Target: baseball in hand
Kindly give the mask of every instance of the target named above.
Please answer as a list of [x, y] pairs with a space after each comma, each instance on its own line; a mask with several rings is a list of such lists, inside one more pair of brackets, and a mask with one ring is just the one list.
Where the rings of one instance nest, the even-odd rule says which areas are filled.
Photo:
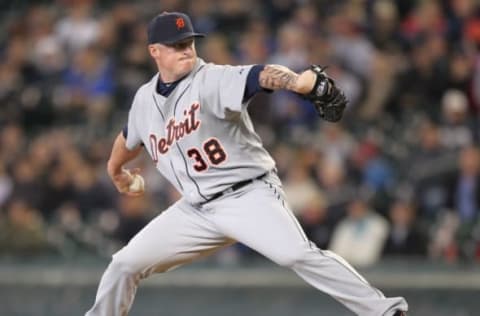
[[130, 178], [130, 183], [128, 187], [128, 192], [134, 193], [143, 192], [144, 190], [145, 183], [143, 178], [140, 174], [134, 173], [133, 174], [127, 169], [123, 169], [122, 172]]
[[145, 183], [144, 179], [141, 175], [137, 174], [133, 174], [132, 176], [132, 180], [129, 186], [129, 192], [135, 193], [138, 192], [142, 192], [144, 191]]

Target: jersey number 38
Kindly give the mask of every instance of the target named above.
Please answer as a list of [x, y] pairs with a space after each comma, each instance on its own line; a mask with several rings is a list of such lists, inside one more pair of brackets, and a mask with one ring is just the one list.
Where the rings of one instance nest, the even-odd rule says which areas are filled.
[[[207, 169], [209, 165], [219, 165], [227, 159], [227, 155], [225, 151], [219, 141], [215, 138], [211, 138], [204, 142], [202, 148], [204, 153], [208, 160], [204, 159], [200, 150], [196, 147], [190, 148], [187, 152], [188, 157], [192, 158], [196, 162], [193, 166], [194, 169], [199, 172], [203, 171]], [[209, 163], [208, 165], [207, 160]]]

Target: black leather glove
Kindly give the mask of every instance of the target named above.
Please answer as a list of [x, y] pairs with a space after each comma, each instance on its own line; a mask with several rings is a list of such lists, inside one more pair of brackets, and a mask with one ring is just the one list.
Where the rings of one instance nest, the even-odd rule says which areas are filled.
[[323, 68], [317, 65], [311, 65], [310, 70], [314, 72], [317, 77], [313, 88], [310, 93], [303, 95], [303, 97], [312, 102], [319, 116], [329, 122], [336, 122], [341, 119], [346, 106], [348, 102], [344, 93], [336, 86], [334, 80], [328, 77], [324, 71], [326, 67]]

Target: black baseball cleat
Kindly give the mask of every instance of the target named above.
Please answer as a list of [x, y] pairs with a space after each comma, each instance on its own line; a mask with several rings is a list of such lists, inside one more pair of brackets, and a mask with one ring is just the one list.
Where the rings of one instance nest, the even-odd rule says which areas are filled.
[[393, 316], [407, 316], [406, 312], [402, 311], [399, 310], [398, 312], [397, 310]]

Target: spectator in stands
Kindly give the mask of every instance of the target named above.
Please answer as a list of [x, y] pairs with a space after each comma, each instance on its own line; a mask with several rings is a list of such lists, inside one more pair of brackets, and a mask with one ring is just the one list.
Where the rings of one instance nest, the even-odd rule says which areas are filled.
[[351, 155], [350, 160], [351, 165], [358, 178], [358, 184], [367, 188], [373, 192], [370, 202], [372, 207], [373, 207], [380, 213], [386, 215], [389, 201], [389, 195], [396, 181], [393, 169], [380, 151], [380, 144], [376, 144], [376, 140], [367, 138], [360, 141], [358, 145]]
[[85, 163], [81, 163], [77, 168], [72, 175], [73, 177], [73, 186], [74, 190], [73, 195], [75, 204], [79, 209], [84, 220], [91, 220], [96, 213], [114, 208], [114, 199], [112, 195], [112, 191], [108, 189], [104, 183], [100, 182], [92, 167]]
[[65, 206], [65, 204], [73, 202], [74, 196], [74, 191], [71, 176], [62, 165], [57, 164], [49, 169], [48, 175], [44, 184], [46, 193], [42, 203], [41, 212], [47, 221], [51, 221], [56, 215], [60, 208]]
[[473, 0], [462, 0], [458, 1], [448, 1], [447, 4], [448, 8], [447, 23], [448, 36], [449, 40], [457, 44], [465, 40], [468, 35], [469, 28], [470, 28], [474, 21], [478, 19], [476, 15], [478, 8], [478, 3]]
[[43, 199], [45, 195], [45, 189], [42, 185], [40, 176], [39, 172], [41, 171], [35, 169], [31, 160], [28, 156], [20, 159], [13, 165], [13, 174], [14, 186], [12, 196], [16, 198], [28, 199], [30, 206], [38, 210], [42, 205]]
[[48, 80], [55, 80], [59, 73], [64, 70], [65, 65], [67, 61], [67, 56], [60, 39], [54, 32], [54, 18], [52, 10], [50, 8], [39, 6], [34, 6], [28, 13], [27, 24], [28, 22], [28, 30], [32, 36], [32, 60], [35, 67], [40, 73], [42, 78]]
[[394, 54], [400, 54], [405, 44], [402, 40], [399, 30], [399, 13], [394, 1], [374, 1], [372, 7], [369, 18], [367, 22], [370, 41], [373, 43], [378, 50]]
[[7, 208], [7, 215], [5, 221], [1, 222], [0, 233], [0, 254], [5, 254], [25, 256], [32, 256], [51, 251], [52, 249], [48, 241], [44, 224], [40, 214], [36, 209], [31, 207], [27, 201], [19, 199], [14, 199], [9, 204]]
[[347, 164], [348, 160], [356, 146], [356, 141], [343, 125], [339, 124], [323, 124], [318, 130], [312, 142], [311, 147], [322, 153], [323, 158], [330, 161], [335, 161], [341, 164]]
[[[466, 95], [466, 96], [471, 94], [473, 89], [472, 82], [474, 75], [472, 71], [474, 68], [476, 52], [472, 47], [468, 47], [465, 43], [463, 46], [456, 47], [454, 46], [452, 47], [448, 62], [448, 79], [447, 86], [449, 90], [458, 90]], [[470, 105], [467, 110], [472, 112], [473, 108]]]
[[402, 33], [405, 38], [412, 40], [420, 34], [445, 34], [447, 29], [447, 25], [440, 2], [436, 1], [419, 1], [416, 5], [404, 20], [401, 26]]
[[328, 31], [333, 50], [333, 55], [350, 71], [363, 80], [367, 80], [373, 78], [372, 65], [376, 52], [374, 47], [360, 27], [361, 24], [365, 23], [364, 16], [358, 9], [353, 2], [343, 2], [328, 18]]
[[447, 90], [442, 99], [442, 122], [440, 126], [440, 140], [445, 147], [449, 149], [458, 149], [469, 146], [473, 143], [474, 139], [472, 120], [470, 119], [468, 105], [468, 100], [466, 96], [462, 91], [456, 90]]
[[289, 198], [289, 204], [295, 214], [300, 214], [302, 210], [309, 207], [312, 200], [316, 200], [320, 192], [319, 188], [310, 176], [309, 171], [303, 164], [296, 164], [290, 166], [286, 175], [283, 186], [286, 194]]
[[99, 29], [100, 26], [98, 20], [93, 17], [93, 0], [80, 0], [78, 1], [72, 1], [67, 9], [68, 15], [59, 20], [56, 26], [56, 31], [57, 35], [64, 46], [71, 53], [89, 46], [96, 40], [100, 30]]
[[347, 217], [340, 221], [334, 229], [330, 245], [330, 249], [344, 258], [354, 266], [363, 267], [371, 265], [375, 263], [380, 259], [382, 250], [388, 234], [389, 225], [385, 218], [379, 215], [372, 209], [368, 203], [367, 192], [359, 192], [357, 196], [349, 203], [347, 210]]
[[[64, 80], [67, 96], [65, 107], [66, 113], [63, 115], [67, 123], [96, 123], [96, 128], [101, 128], [110, 113], [111, 107], [111, 95], [114, 90], [112, 65], [108, 58], [101, 49], [95, 46], [89, 46], [79, 50], [75, 53], [73, 63], [66, 71]], [[72, 122], [72, 118], [78, 120]]]
[[7, 165], [5, 167], [10, 167], [24, 153], [24, 148], [26, 141], [25, 131], [23, 130], [21, 125], [17, 123], [10, 123], [0, 127], [0, 160]]
[[323, 193], [319, 192], [315, 195], [310, 197], [310, 198], [304, 206], [296, 212], [298, 218], [308, 238], [316, 244], [320, 249], [327, 249], [331, 238], [333, 227], [334, 226], [332, 221], [329, 217], [327, 205], [327, 200]]
[[[144, 30], [144, 25], [135, 21], [121, 21], [125, 24], [120, 24], [117, 28], [119, 41], [120, 43], [115, 56], [115, 63], [123, 66], [115, 68], [115, 109], [128, 110], [130, 106], [130, 100], [132, 100], [139, 84], [147, 80], [151, 65], [149, 60], [148, 51], [144, 49], [144, 44], [147, 40]], [[123, 45], [126, 41], [130, 45]]]
[[[433, 30], [422, 21], [419, 20], [411, 26], [413, 36], [409, 43], [407, 65], [404, 65], [396, 78], [389, 101], [389, 110], [393, 115], [406, 121], [412, 119], [416, 114], [423, 113], [432, 118], [438, 119], [438, 103], [448, 83], [448, 53], [447, 55], [448, 44], [443, 36], [442, 32], [433, 28]], [[417, 28], [423, 29], [424, 27], [428, 28], [422, 32], [416, 32]], [[421, 3], [428, 2], [432, 3], [435, 1], [425, 1]]]
[[415, 197], [420, 213], [425, 218], [433, 222], [444, 207], [447, 199], [447, 193], [444, 184], [444, 177], [450, 174], [456, 166], [456, 161], [455, 154], [448, 151], [441, 142], [439, 127], [431, 121], [425, 121], [418, 126], [419, 141], [414, 147], [407, 163], [408, 169], [408, 177], [415, 189]]
[[336, 224], [345, 214], [345, 210], [349, 202], [355, 195], [356, 188], [347, 173], [346, 166], [337, 161], [323, 159], [318, 162], [316, 170], [315, 178], [326, 197], [328, 206], [328, 217]]
[[390, 228], [386, 242], [383, 249], [383, 255], [389, 257], [412, 257], [412, 256], [420, 258], [426, 256], [427, 241], [425, 231], [420, 224], [417, 218], [415, 207], [410, 201], [404, 201], [399, 199], [393, 202], [389, 210]]
[[459, 161], [459, 170], [447, 182], [448, 198], [446, 206], [450, 210], [459, 218], [459, 225], [456, 236], [457, 248], [461, 257], [471, 259], [477, 257], [477, 247], [480, 246], [480, 238], [476, 232], [480, 225], [480, 152], [478, 147], [471, 146], [463, 149], [460, 154]]

